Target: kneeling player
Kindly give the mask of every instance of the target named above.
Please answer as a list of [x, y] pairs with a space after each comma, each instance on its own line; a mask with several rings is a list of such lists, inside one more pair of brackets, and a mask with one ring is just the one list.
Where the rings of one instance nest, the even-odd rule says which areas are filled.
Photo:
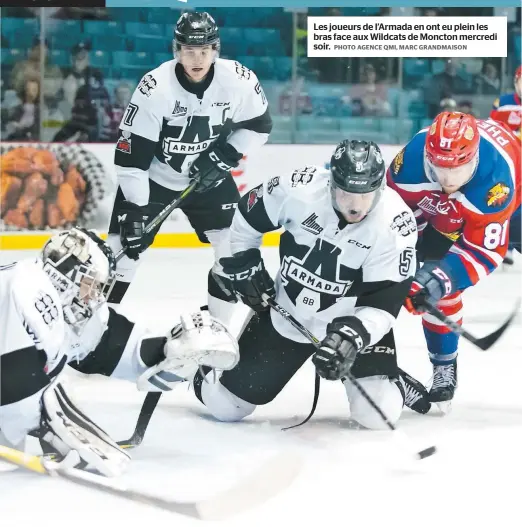
[[130, 458], [118, 445], [71, 401], [57, 377], [66, 364], [85, 374], [100, 374], [137, 382], [138, 388], [146, 391], [169, 390], [172, 384], [193, 376], [200, 365], [224, 369], [234, 366], [238, 360], [237, 343], [222, 324], [214, 320], [206, 311], [183, 317], [166, 337], [151, 335], [148, 331], [108, 308], [106, 300], [115, 278], [115, 263], [113, 253], [106, 244], [92, 233], [74, 228], [52, 237], [43, 249], [40, 258], [25, 260], [0, 268], [0, 319], [2, 328], [0, 362], [0, 435], [11, 445], [21, 445], [28, 434], [39, 437], [44, 449], [61, 453], [65, 466], [89, 465], [105, 475], [112, 476], [122, 472]]
[[[424, 414], [430, 407], [424, 387], [398, 368], [392, 327], [407, 295], [416, 266], [415, 247], [417, 233], [413, 215], [398, 194], [385, 186], [385, 167], [379, 147], [373, 142], [343, 141], [336, 149], [331, 160], [331, 171], [309, 166], [282, 177], [276, 177], [253, 189], [241, 199], [231, 227], [231, 246], [233, 257], [220, 259], [224, 270], [232, 278], [236, 294], [256, 312], [239, 341], [241, 360], [235, 368], [223, 373], [218, 383], [204, 382], [201, 373], [197, 373], [194, 385], [198, 397], [216, 418], [225, 421], [239, 420], [252, 413], [256, 406], [270, 403], [311, 355], [319, 375], [330, 380], [342, 380], [350, 403], [352, 419], [371, 430], [385, 428], [385, 423], [346, 377], [350, 371], [393, 423], [398, 421], [404, 404]], [[259, 249], [263, 233], [281, 228], [285, 229], [280, 241], [280, 266], [275, 284], [265, 269]], [[322, 341], [319, 351], [276, 312], [268, 310], [262, 297], [266, 292]]]

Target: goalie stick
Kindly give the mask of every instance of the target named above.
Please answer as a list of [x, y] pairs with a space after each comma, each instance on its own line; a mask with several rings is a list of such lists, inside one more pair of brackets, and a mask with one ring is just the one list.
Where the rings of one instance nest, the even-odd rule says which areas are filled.
[[[304, 336], [309, 339], [314, 346], [318, 348], [320, 344], [319, 340], [285, 309], [278, 304], [274, 299], [263, 293], [263, 300], [273, 309], [284, 318], [297, 330]], [[366, 391], [360, 383], [349, 372], [347, 376], [350, 381], [356, 388], [367, 402], [379, 415], [388, 428], [400, 437], [404, 443], [408, 440], [407, 436], [399, 431]], [[437, 452], [435, 446], [431, 446], [415, 453], [415, 457], [420, 460], [428, 457]], [[312, 417], [313, 410], [306, 420], [307, 421]], [[314, 404], [318, 403], [314, 395]], [[318, 389], [317, 392], [318, 399]]]
[[0, 445], [0, 459], [34, 473], [62, 478], [79, 485], [122, 498], [136, 503], [140, 503], [193, 518], [208, 521], [225, 519], [260, 505], [286, 489], [297, 478], [302, 466], [301, 458], [292, 453], [284, 452], [276, 454], [257, 469], [233, 486], [210, 497], [194, 501], [180, 501], [153, 495], [136, 489], [132, 489], [111, 483], [107, 478], [77, 469], [59, 469], [55, 463], [45, 461], [40, 457], [6, 447]]

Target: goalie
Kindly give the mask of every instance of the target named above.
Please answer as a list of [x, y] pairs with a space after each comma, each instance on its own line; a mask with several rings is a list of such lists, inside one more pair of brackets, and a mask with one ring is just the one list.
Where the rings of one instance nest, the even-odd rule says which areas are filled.
[[140, 391], [163, 391], [172, 389], [174, 384], [193, 377], [201, 365], [224, 370], [234, 367], [238, 360], [238, 344], [225, 327], [205, 311], [180, 317], [180, 322], [165, 336], [154, 335], [108, 307], [106, 300], [115, 279], [115, 259], [109, 247], [93, 233], [80, 229], [74, 229], [52, 236], [37, 259], [29, 259], [0, 267], [0, 319], [3, 330], [0, 339], [0, 441], [20, 448], [28, 434], [39, 438], [43, 449], [60, 453], [62, 466], [67, 468], [86, 465], [107, 476], [119, 475], [131, 458], [112, 438], [83, 413], [69, 397], [60, 381], [60, 374], [66, 364], [85, 374], [98, 374], [136, 382]]

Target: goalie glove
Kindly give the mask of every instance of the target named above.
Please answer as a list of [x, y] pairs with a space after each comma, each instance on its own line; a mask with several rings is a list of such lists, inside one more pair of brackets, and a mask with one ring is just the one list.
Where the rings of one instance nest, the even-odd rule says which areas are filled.
[[137, 385], [140, 391], [169, 391], [178, 383], [183, 380], [192, 379], [201, 366], [206, 366], [213, 369], [226, 370], [233, 369], [239, 360], [239, 346], [237, 341], [223, 324], [213, 317], [206, 311], [200, 311], [193, 314], [180, 316], [180, 324], [176, 325], [171, 331], [164, 346], [165, 359], [148, 369], [138, 378]]
[[50, 445], [50, 449], [60, 454], [64, 458], [59, 464], [61, 468], [69, 468], [87, 465], [87, 467], [93, 468], [102, 475], [111, 477], [120, 475], [126, 468], [131, 458], [109, 435], [95, 424], [92, 420], [79, 410], [66, 394], [62, 385], [56, 379], [42, 394], [42, 406], [40, 428], [34, 434], [45, 444]]

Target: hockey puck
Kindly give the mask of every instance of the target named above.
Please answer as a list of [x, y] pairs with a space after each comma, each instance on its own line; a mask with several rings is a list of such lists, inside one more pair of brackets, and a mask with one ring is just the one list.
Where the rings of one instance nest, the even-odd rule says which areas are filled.
[[417, 455], [420, 460], [424, 459], [433, 455], [436, 453], [436, 446], [432, 446], [418, 452]]

